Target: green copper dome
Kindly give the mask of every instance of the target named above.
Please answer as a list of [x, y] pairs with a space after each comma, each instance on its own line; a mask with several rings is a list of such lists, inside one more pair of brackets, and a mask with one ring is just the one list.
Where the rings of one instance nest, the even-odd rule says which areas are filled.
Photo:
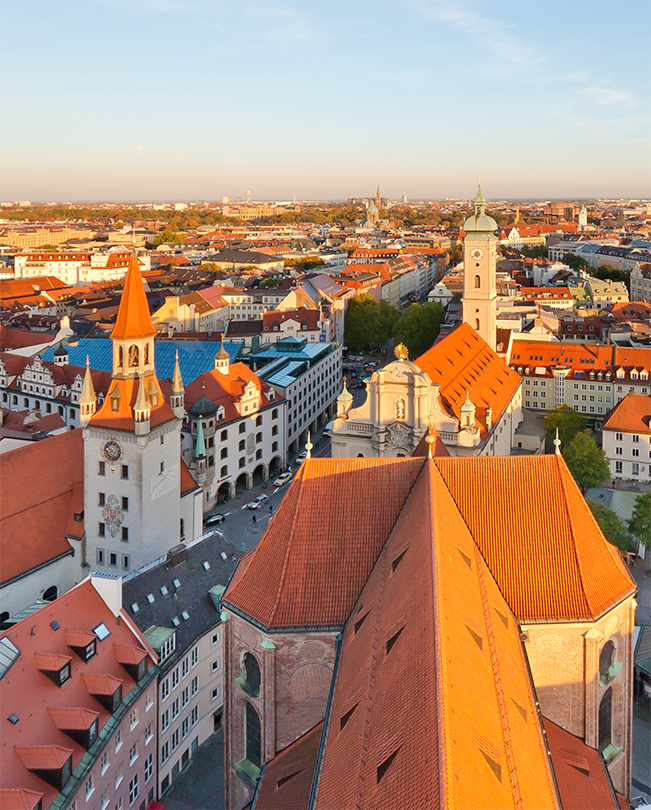
[[486, 200], [481, 191], [481, 185], [479, 184], [477, 194], [473, 201], [474, 210], [474, 214], [465, 221], [462, 229], [467, 232], [471, 231], [490, 232], [494, 232], [498, 227], [496, 221], [485, 213]]

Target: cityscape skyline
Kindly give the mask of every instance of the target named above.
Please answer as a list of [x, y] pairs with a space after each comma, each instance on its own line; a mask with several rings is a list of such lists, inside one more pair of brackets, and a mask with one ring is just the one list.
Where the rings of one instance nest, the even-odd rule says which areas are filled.
[[[646, 198], [651, 195], [650, 78], [645, 62], [649, 41], [650, 6], [636, 0], [620, 3], [616, 17], [605, 2], [568, 2], [559, 18], [552, 3], [394, 2], [328, 4], [285, 2], [271, 8], [261, 3], [208, 3], [201, 0], [96, 0], [92, 3], [64, 2], [55, 6], [38, 0], [28, 3], [5, 2], [3, 62], [5, 107], [11, 111], [3, 136], [5, 160], [2, 199], [67, 200], [217, 200], [252, 193], [253, 199], [345, 199], [352, 194], [371, 194], [379, 180], [384, 197], [422, 199], [472, 196], [476, 175], [481, 175], [489, 199]], [[599, 49], [609, 58], [594, 62]]]

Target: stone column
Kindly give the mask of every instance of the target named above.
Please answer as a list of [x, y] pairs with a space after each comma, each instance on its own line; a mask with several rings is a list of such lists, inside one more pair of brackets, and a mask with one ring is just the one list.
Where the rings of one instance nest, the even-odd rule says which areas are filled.
[[276, 645], [270, 638], [266, 638], [259, 644], [263, 649], [263, 719], [263, 749], [262, 754], [263, 762], [269, 762], [276, 754], [276, 737], [275, 718], [276, 678], [275, 672], [276, 666]]

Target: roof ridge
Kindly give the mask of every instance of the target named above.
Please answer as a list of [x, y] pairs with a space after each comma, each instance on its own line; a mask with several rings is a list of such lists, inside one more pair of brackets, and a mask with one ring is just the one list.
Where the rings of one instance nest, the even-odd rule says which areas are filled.
[[517, 770], [513, 756], [513, 746], [507, 710], [504, 704], [504, 691], [498, 662], [495, 652], [495, 642], [488, 601], [488, 595], [485, 584], [483, 568], [476, 563], [478, 557], [483, 561], [475, 540], [470, 532], [475, 550], [475, 562], [478, 582], [481, 593], [485, 627], [488, 639], [488, 646], [495, 689], [499, 711], [504, 748], [508, 764], [509, 780], [515, 807], [522, 808], [522, 797], [517, 776]]
[[577, 535], [572, 515], [572, 511], [569, 507], [567, 486], [565, 480], [564, 469], [569, 473], [563, 457], [560, 453], [558, 456], [554, 456], [554, 462], [558, 470], [563, 498], [562, 502], [565, 510], [572, 540], [572, 550], [576, 559], [577, 567], [581, 584], [581, 589], [587, 608], [591, 614], [597, 613], [593, 609], [587, 592], [584, 573], [576, 541]]

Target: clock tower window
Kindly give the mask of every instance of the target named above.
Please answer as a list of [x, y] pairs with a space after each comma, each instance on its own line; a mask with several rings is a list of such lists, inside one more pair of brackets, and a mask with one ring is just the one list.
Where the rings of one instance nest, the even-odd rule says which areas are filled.
[[475, 274], [474, 285], [476, 289], [482, 288], [481, 287], [481, 277], [478, 273], [476, 276]]

